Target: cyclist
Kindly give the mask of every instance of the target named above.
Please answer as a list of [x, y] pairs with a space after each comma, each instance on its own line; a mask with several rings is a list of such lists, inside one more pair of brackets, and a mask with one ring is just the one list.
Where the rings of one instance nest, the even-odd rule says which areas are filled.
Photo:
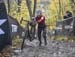
[[43, 30], [43, 36], [45, 44], [46, 45], [47, 45], [46, 32], [46, 27], [45, 20], [45, 16], [42, 15], [42, 11], [40, 9], [39, 11], [38, 9], [37, 14], [36, 18], [35, 18], [38, 24], [38, 39], [40, 43], [39, 44], [40, 47], [42, 43], [41, 38], [41, 33]]

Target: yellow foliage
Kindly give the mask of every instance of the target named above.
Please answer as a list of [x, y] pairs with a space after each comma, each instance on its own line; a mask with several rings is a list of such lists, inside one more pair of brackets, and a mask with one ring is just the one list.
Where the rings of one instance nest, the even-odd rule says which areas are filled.
[[[63, 16], [67, 10], [72, 11], [72, 9], [70, 4], [70, 1], [69, 0], [60, 0], [60, 2], [61, 4], [60, 4], [61, 8], [59, 7], [59, 0], [52, 0], [49, 6], [49, 9], [48, 10], [50, 14], [49, 14], [49, 17], [47, 22], [48, 24], [52, 24], [53, 26], [55, 26], [57, 20], [60, 20], [58, 18], [59, 16], [60, 15], [61, 19], [63, 19]], [[61, 9], [61, 11], [58, 10]], [[61, 13], [59, 14], [59, 12]], [[52, 26], [51, 26], [52, 27]], [[54, 28], [54, 27], [53, 27]], [[51, 28], [52, 29], [52, 28]]]
[[[60, 0], [61, 4], [60, 3], [61, 8], [59, 6], [59, 0], [49, 0], [51, 1], [49, 5], [48, 3], [48, 9], [47, 7], [48, 13], [47, 11], [48, 14], [46, 20], [46, 24], [49, 25], [54, 25], [50, 27], [52, 28], [53, 26], [53, 29], [55, 25], [57, 20], [58, 20], [58, 16], [61, 16], [61, 19], [63, 19], [63, 16], [67, 10], [72, 11], [71, 4], [70, 6], [70, 1], [68, 0]], [[22, 0], [21, 5], [22, 6], [18, 6], [15, 1], [16, 0], [13, 0], [12, 4], [11, 2], [11, 6], [10, 13], [9, 14], [18, 20], [18, 23], [20, 21], [22, 17], [27, 20], [29, 20], [29, 14], [28, 9], [26, 4], [26, 0]], [[34, 5], [33, 0], [31, 0], [31, 1], [32, 6], [31, 4], [32, 8], [33, 10], [33, 3]], [[18, 7], [20, 7], [20, 12], [17, 12]], [[36, 3], [40, 3], [40, 0], [36, 0], [39, 1]], [[60, 13], [59, 15], [59, 9], [61, 9]], [[24, 21], [22, 25], [24, 26]], [[6, 5], [7, 7], [7, 4]], [[38, 7], [37, 6], [37, 8], [38, 8]]]

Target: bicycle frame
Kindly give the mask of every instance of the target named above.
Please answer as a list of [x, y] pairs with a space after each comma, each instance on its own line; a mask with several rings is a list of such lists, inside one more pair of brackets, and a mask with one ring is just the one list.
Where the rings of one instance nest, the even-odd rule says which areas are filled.
[[[28, 22], [27, 23], [27, 25], [26, 25], [24, 33], [25, 33], [23, 39], [21, 47], [21, 50], [23, 50], [24, 46], [25, 39], [27, 39], [31, 41], [34, 39], [35, 35], [35, 26], [31, 25], [30, 22], [31, 21], [23, 20], [23, 18], [22, 18], [20, 22], [21, 24], [22, 22], [23, 21]], [[31, 26], [31, 29], [29, 29], [29, 26]]]

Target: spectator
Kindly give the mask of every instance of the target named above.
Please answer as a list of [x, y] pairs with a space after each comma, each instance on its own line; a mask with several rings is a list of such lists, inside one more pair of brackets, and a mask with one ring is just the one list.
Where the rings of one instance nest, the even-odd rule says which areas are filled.
[[64, 22], [63, 29], [66, 35], [69, 31], [70, 33], [70, 28], [69, 28], [65, 27], [68, 26], [70, 27], [71, 23], [72, 25], [73, 18], [72, 13], [70, 11], [66, 11], [64, 18]]
[[[65, 25], [70, 25], [73, 20], [74, 19], [70, 17], [72, 17], [72, 13], [70, 11], [66, 11], [66, 13], [64, 17], [65, 22], [64, 20]], [[68, 19], [67, 20], [67, 18], [68, 18]]]

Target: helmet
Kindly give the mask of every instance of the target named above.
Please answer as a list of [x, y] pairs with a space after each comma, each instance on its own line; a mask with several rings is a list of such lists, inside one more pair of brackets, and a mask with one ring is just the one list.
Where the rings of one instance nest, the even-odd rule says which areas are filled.
[[36, 14], [39, 15], [43, 14], [42, 13], [42, 11], [41, 10], [37, 10]]

